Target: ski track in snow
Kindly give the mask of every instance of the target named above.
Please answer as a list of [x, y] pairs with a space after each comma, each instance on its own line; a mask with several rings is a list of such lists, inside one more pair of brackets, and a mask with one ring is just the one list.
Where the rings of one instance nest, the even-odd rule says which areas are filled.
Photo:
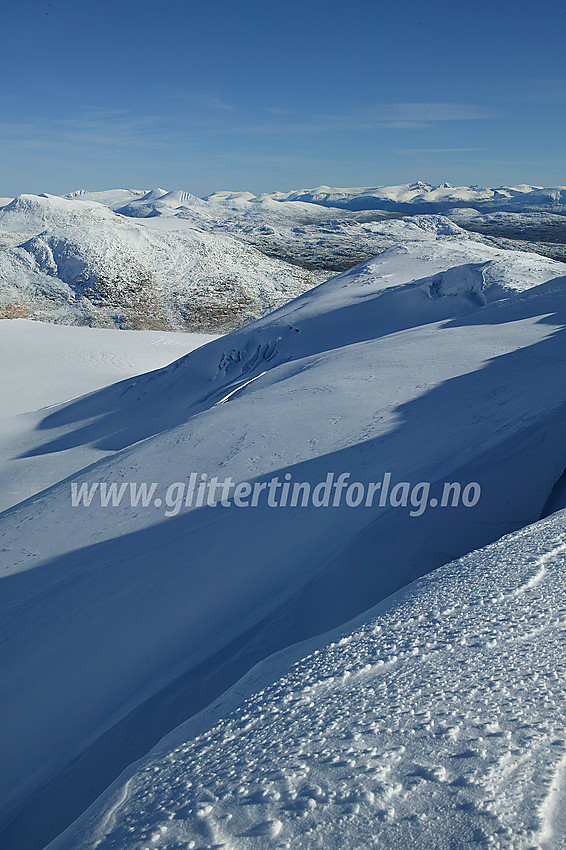
[[564, 756], [557, 765], [549, 791], [539, 811], [543, 827], [538, 837], [540, 845], [545, 848], [554, 846], [555, 842], [563, 842], [566, 834], [566, 756]]
[[103, 841], [104, 834], [112, 830], [117, 819], [119, 811], [124, 805], [128, 797], [131, 780], [127, 780], [124, 784], [119, 797], [106, 815], [103, 822], [101, 832], [101, 837], [95, 842], [94, 847], [98, 847]]
[[110, 817], [100, 815], [100, 802], [52, 846], [54, 850], [95, 846], [110, 850], [157, 847], [241, 850], [260, 847], [307, 848], [490, 848], [521, 850], [565, 848], [566, 720], [564, 713], [566, 626], [566, 512], [521, 531], [417, 581], [356, 622], [353, 631], [309, 642], [309, 654], [265, 686], [255, 677], [258, 691], [195, 738], [181, 726], [128, 774], [126, 795], [119, 779], [111, 792]]
[[241, 383], [233, 389], [216, 403], [216, 405], [220, 405], [225, 403], [238, 392], [243, 389], [250, 384], [263, 376], [267, 371], [262, 371], [261, 373]]

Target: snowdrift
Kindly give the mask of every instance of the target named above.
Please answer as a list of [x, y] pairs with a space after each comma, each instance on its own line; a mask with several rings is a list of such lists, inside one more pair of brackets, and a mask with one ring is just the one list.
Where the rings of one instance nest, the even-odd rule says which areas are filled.
[[[36, 844], [55, 834], [124, 768], [176, 725], [213, 699], [261, 658], [294, 642], [338, 625], [429, 570], [539, 518], [564, 468], [566, 287], [561, 264], [498, 251], [478, 262], [477, 245], [430, 239], [411, 242], [315, 289], [263, 320], [203, 347], [166, 368], [85, 397], [47, 413], [38, 433], [44, 438], [29, 454], [31, 459], [63, 451], [68, 475], [73, 457], [89, 445], [113, 454], [72, 477], [76, 482], [158, 482], [160, 498], [169, 484], [186, 480], [191, 472], [242, 482], [264, 483], [276, 475], [315, 484], [331, 471], [367, 485], [389, 472], [394, 482], [479, 482], [483, 493], [476, 507], [430, 508], [416, 518], [403, 507], [317, 507], [187, 508], [165, 519], [163, 505], [76, 508], [71, 506], [69, 481], [64, 481], [0, 516], [3, 543], [2, 604], [2, 721], [7, 741], [2, 792], [5, 836], [21, 836], [25, 821], [36, 831]], [[55, 820], [52, 801], [64, 795], [66, 807]]]
[[346, 627], [268, 658], [211, 707], [170, 734], [150, 755], [126, 771], [113, 786], [50, 850], [135, 849], [147, 841], [164, 847], [230, 846], [239, 850], [261, 846], [302, 848], [379, 846], [420, 850], [498, 846], [503, 848], [564, 847], [566, 787], [565, 659], [566, 639], [566, 511], [448, 565], [408, 586]]

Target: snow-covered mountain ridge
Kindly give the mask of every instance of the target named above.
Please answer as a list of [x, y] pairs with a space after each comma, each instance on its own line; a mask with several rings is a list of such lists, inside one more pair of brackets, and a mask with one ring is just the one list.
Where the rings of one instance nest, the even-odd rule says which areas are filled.
[[[167, 520], [162, 505], [75, 508], [70, 501], [69, 481], [53, 478], [51, 487], [0, 515], [3, 551], [1, 660], [7, 771], [3, 794], [4, 839], [33, 825], [45, 841], [54, 834], [53, 805], [64, 786], [67, 811], [78, 814], [120, 771], [270, 653], [341, 624], [425, 573], [541, 517], [564, 470], [566, 293], [564, 267], [540, 257], [505, 252], [444, 234], [445, 219], [427, 234], [413, 222], [417, 237], [310, 291], [262, 320], [206, 345], [164, 369], [120, 383], [46, 412], [20, 456], [31, 464], [48, 456], [65, 458], [65, 473], [78, 483], [156, 481], [162, 498], [168, 486], [196, 472], [240, 482], [265, 483], [276, 475], [315, 484], [333, 470], [366, 485], [389, 472], [395, 482], [479, 481], [483, 495], [476, 507], [425, 511], [419, 518], [393, 506], [326, 509], [258, 506], [247, 510], [186, 506]], [[108, 455], [93, 464], [92, 449]]]
[[85, 199], [67, 200], [51, 196], [22, 195], [0, 210], [0, 230], [12, 236], [11, 243], [0, 252], [0, 310], [4, 317], [32, 317], [49, 321], [110, 327], [213, 331], [231, 329], [252, 320], [303, 292], [321, 279], [319, 275], [268, 257], [228, 235], [217, 235], [188, 226], [182, 233], [155, 232], [116, 214], [103, 204]]
[[[415, 239], [446, 237], [515, 250], [534, 251], [551, 258], [566, 259], [563, 217], [555, 212], [533, 213], [499, 212], [496, 217], [474, 210], [453, 208], [458, 198], [468, 205], [484, 198], [487, 190], [433, 189], [420, 184], [379, 190], [388, 203], [415, 200], [408, 217], [398, 220], [399, 212], [353, 212], [343, 199], [360, 197], [358, 190], [260, 195], [220, 192], [201, 200], [187, 191], [141, 190], [78, 191], [64, 198], [47, 195], [21, 195], [0, 209], [0, 314], [7, 317], [32, 317], [48, 321], [125, 328], [181, 329], [215, 332], [230, 330], [267, 313], [319, 282], [393, 246]], [[532, 197], [527, 186], [507, 191], [523, 199]], [[447, 210], [442, 228], [439, 224], [437, 209]], [[324, 198], [341, 202], [342, 208], [326, 205]], [[450, 194], [451, 209], [437, 200]], [[421, 215], [417, 199], [428, 198]]]
[[[480, 186], [455, 186], [446, 182], [436, 185], [418, 181], [390, 186], [342, 188], [322, 186], [312, 189], [302, 189], [283, 192], [279, 191], [258, 195], [248, 192], [233, 192], [219, 191], [206, 196], [203, 200], [211, 202], [263, 202], [270, 199], [284, 202], [289, 201], [356, 210], [378, 209], [400, 212], [419, 212], [415, 208], [425, 205], [427, 212], [461, 206], [481, 208], [487, 213], [499, 209], [528, 211], [540, 208], [566, 211], [566, 186], [546, 187], [525, 184], [492, 188]], [[83, 197], [107, 203], [115, 209], [129, 201], [142, 209], [145, 202], [161, 199], [163, 204], [187, 201], [189, 193], [184, 193], [185, 198], [180, 198], [180, 193], [155, 189], [150, 192], [139, 190], [116, 190], [92, 193], [83, 190], [71, 193], [65, 197]]]
[[426, 183], [416, 183], [370, 188], [335, 188], [323, 186], [310, 190], [300, 190], [287, 193], [277, 193], [276, 197], [287, 200], [295, 200], [356, 210], [380, 209], [400, 212], [417, 211], [421, 208], [441, 210], [456, 206], [477, 207], [489, 212], [499, 209], [516, 210], [541, 209], [553, 209], [566, 211], [566, 186], [547, 188], [525, 185], [495, 188], [477, 187], [457, 187], [445, 182], [437, 186]]

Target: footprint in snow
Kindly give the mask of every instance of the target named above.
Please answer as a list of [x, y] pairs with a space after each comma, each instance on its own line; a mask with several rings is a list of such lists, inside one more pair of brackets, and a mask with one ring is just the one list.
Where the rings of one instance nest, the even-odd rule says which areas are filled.
[[277, 837], [280, 833], [282, 828], [282, 822], [276, 819], [258, 823], [240, 837], [260, 837], [272, 839]]

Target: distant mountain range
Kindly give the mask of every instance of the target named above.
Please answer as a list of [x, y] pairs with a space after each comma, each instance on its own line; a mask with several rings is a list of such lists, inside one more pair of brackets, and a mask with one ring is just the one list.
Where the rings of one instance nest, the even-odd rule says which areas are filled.
[[150, 191], [136, 190], [118, 190], [103, 192], [88, 192], [81, 190], [67, 194], [67, 198], [86, 198], [104, 203], [113, 208], [130, 215], [158, 214], [165, 207], [191, 205], [202, 200], [207, 202], [276, 201], [294, 201], [356, 211], [379, 210], [390, 212], [419, 212], [444, 211], [454, 207], [471, 207], [484, 212], [505, 211], [560, 211], [566, 214], [566, 186], [544, 187], [525, 184], [492, 188], [477, 186], [455, 186], [446, 182], [436, 185], [418, 181], [391, 186], [340, 188], [323, 185], [313, 189], [302, 189], [285, 192], [267, 193], [257, 196], [249, 192], [217, 192], [200, 199], [188, 192], [154, 189]]
[[369, 210], [374, 209], [401, 212], [444, 210], [454, 207], [470, 206], [488, 212], [499, 210], [518, 211], [529, 210], [561, 210], [566, 212], [566, 186], [547, 188], [523, 184], [511, 187], [488, 188], [479, 186], [457, 187], [445, 182], [437, 186], [419, 181], [415, 183], [371, 188], [338, 188], [322, 186], [312, 190], [301, 190], [272, 196], [287, 200], [294, 200], [353, 210]]
[[322, 186], [315, 189], [257, 195], [249, 192], [217, 192], [202, 199], [187, 192], [154, 189], [148, 192], [141, 190], [114, 190], [103, 192], [73, 192], [69, 197], [101, 202], [124, 216], [140, 218], [171, 217], [193, 221], [200, 228], [226, 231], [268, 254], [309, 268], [342, 271], [382, 249], [375, 239], [368, 240], [367, 229], [351, 230], [352, 226], [392, 217], [437, 214], [444, 214], [465, 230], [499, 247], [531, 251], [566, 262], [566, 186], [546, 188], [524, 184], [511, 187], [456, 187], [446, 183], [436, 186], [420, 182], [371, 188], [337, 188]]
[[27, 317], [68, 324], [87, 324], [104, 327], [226, 332], [258, 318], [334, 275], [407, 240], [447, 239], [481, 243], [491, 247], [533, 252], [566, 262], [566, 187], [544, 188], [524, 185], [498, 188], [432, 186], [421, 182], [388, 187], [339, 189], [323, 186], [311, 190], [255, 195], [249, 192], [218, 192], [201, 199], [187, 191], [120, 189], [92, 192], [80, 190], [62, 197], [50, 195], [21, 195], [14, 199], [0, 199], [0, 317]]

